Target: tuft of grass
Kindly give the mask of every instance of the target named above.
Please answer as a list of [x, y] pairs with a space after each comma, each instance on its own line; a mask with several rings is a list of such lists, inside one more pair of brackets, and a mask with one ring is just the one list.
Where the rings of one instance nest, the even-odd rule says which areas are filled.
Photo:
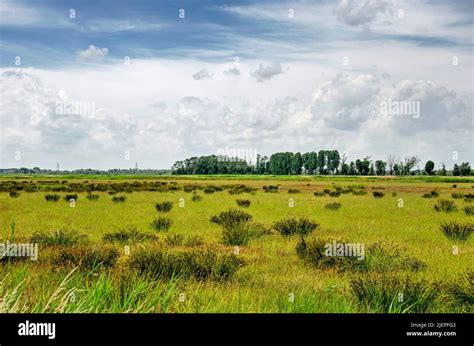
[[434, 198], [439, 196], [439, 192], [435, 190], [433, 190], [429, 193], [426, 193], [421, 196], [424, 198]]
[[418, 281], [409, 277], [401, 278], [391, 275], [368, 275], [370, 276], [357, 277], [350, 280], [349, 284], [351, 292], [363, 311], [381, 313], [425, 313], [433, 311], [437, 299], [439, 295], [439, 291], [437, 286], [422, 280]]
[[117, 203], [124, 203], [126, 200], [126, 196], [120, 195], [122, 196], [116, 196], [112, 197], [112, 202]]
[[332, 202], [334, 203], [329, 203], [325, 205], [325, 208], [331, 210], [339, 210], [337, 209], [341, 208], [342, 204], [338, 202]]
[[474, 271], [471, 270], [464, 273], [460, 274], [457, 279], [447, 284], [447, 293], [453, 298], [457, 305], [460, 305], [462, 310], [466, 310], [468, 312], [474, 312]]
[[193, 195], [191, 199], [193, 202], [197, 202], [202, 200], [202, 197], [195, 192], [193, 192]]
[[250, 200], [246, 199], [237, 199], [236, 201], [237, 205], [241, 207], [248, 208], [250, 206], [251, 202]]
[[368, 193], [364, 190], [352, 190], [352, 194], [355, 195], [365, 195]]
[[169, 246], [179, 246], [183, 245], [185, 237], [181, 234], [169, 234], [165, 237], [164, 242], [165, 244]]
[[376, 198], [380, 198], [384, 197], [385, 193], [383, 192], [377, 191], [373, 191], [373, 197]]
[[453, 199], [460, 199], [464, 198], [464, 194], [462, 193], [452, 193], [451, 195]]
[[264, 235], [270, 234], [270, 231], [260, 224], [255, 222], [247, 221], [249, 222], [243, 222], [236, 224], [231, 227], [223, 227], [222, 232], [222, 242], [224, 245], [239, 246], [243, 246], [247, 245], [250, 240], [257, 238]]
[[110, 268], [115, 266], [120, 255], [119, 251], [115, 248], [109, 247], [88, 247], [79, 246], [75, 247], [63, 248], [51, 259], [51, 265], [70, 267], [78, 267], [79, 269], [89, 271], [104, 268]]
[[301, 218], [297, 219], [293, 217], [284, 219], [274, 223], [273, 226], [274, 229], [284, 236], [289, 236], [298, 234], [299, 235], [305, 235], [311, 233], [320, 225], [312, 221], [307, 218]]
[[171, 249], [163, 247], [143, 248], [138, 251], [134, 251], [130, 259], [129, 265], [132, 270], [136, 270], [141, 274], [154, 278], [168, 279], [176, 277], [183, 279], [194, 278], [199, 281], [210, 280], [216, 280], [218, 281], [230, 279], [234, 274], [244, 263], [242, 259], [233, 254], [223, 253], [218, 251], [214, 248], [180, 249]]
[[331, 197], [339, 197], [341, 194], [341, 192], [339, 191], [331, 191], [327, 194]]
[[95, 194], [89, 194], [85, 197], [89, 200], [92, 201], [97, 201], [99, 199], [99, 195]]
[[73, 230], [59, 229], [49, 233], [39, 232], [34, 232], [30, 239], [30, 242], [39, 244], [47, 246], [74, 246], [86, 243], [87, 241], [87, 236], [83, 234], [80, 234]]
[[116, 242], [124, 244], [125, 243], [136, 243], [145, 241], [150, 240], [156, 240], [156, 236], [154, 235], [141, 232], [135, 227], [132, 226], [127, 228], [123, 228], [111, 233], [108, 233], [103, 236], [103, 242]]
[[154, 230], [159, 231], [168, 231], [171, 226], [172, 226], [173, 222], [171, 219], [162, 217], [158, 217], [152, 221], [150, 225]]
[[20, 195], [21, 194], [17, 192], [19, 191], [10, 191], [9, 194], [10, 197], [13, 198], [18, 198]]
[[57, 202], [60, 198], [60, 196], [56, 194], [46, 194], [45, 196], [45, 200], [48, 202]]
[[288, 188], [288, 193], [291, 194], [295, 194], [300, 193], [302, 192], [298, 189], [290, 188], [289, 190]]
[[446, 237], [452, 240], [466, 241], [474, 231], [474, 224], [465, 223], [451, 222], [448, 222], [441, 224], [440, 228]]
[[449, 213], [457, 211], [457, 207], [454, 201], [448, 200], [438, 200], [437, 204], [434, 207], [435, 210], [439, 212], [444, 212]]
[[78, 197], [78, 195], [76, 194], [67, 194], [63, 197], [64, 201], [68, 202], [72, 199], [76, 201], [77, 201]]
[[225, 211], [211, 217], [210, 222], [223, 226], [225, 228], [231, 228], [234, 226], [244, 222], [250, 221], [254, 218], [251, 215], [243, 211], [236, 209], [232, 209]]
[[322, 197], [326, 195], [325, 194], [324, 192], [314, 192], [314, 196], [318, 197]]
[[474, 215], [474, 206], [465, 206], [464, 209], [464, 211], [466, 215], [470, 215], [470, 216]]
[[316, 237], [306, 239], [302, 237], [296, 245], [296, 253], [306, 263], [320, 269], [335, 269], [339, 271], [384, 272], [391, 272], [397, 270], [407, 270], [416, 271], [425, 267], [424, 263], [417, 259], [403, 253], [401, 249], [394, 245], [384, 246], [379, 242], [373, 244], [366, 248], [362, 248], [363, 244], [359, 244], [363, 257], [358, 257], [359, 255], [354, 247], [347, 247], [347, 251], [341, 248], [341, 254], [334, 254], [334, 240], [337, 244], [350, 244], [357, 245], [346, 240], [324, 239]]
[[266, 186], [264, 186], [262, 187], [264, 191], [264, 192], [269, 193], [278, 193], [278, 186], [270, 185]]
[[173, 207], [173, 203], [169, 201], [164, 201], [166, 202], [156, 203], [155, 205], [155, 209], [159, 212], [164, 212], [162, 213], [170, 212]]

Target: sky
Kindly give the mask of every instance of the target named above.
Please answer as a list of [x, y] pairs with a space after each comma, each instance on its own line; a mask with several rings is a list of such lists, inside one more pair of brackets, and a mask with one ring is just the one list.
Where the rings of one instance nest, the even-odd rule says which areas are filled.
[[337, 149], [351, 161], [368, 156], [373, 160], [416, 155], [424, 162], [430, 159], [439, 167], [442, 162], [449, 167], [467, 160], [474, 164], [473, 117], [474, 68], [473, 63], [473, 1], [378, 0], [302, 1], [111, 1], [0, 1], [0, 167], [31, 167], [71, 169], [86, 168], [169, 168], [176, 161], [190, 157], [236, 151], [268, 155], [281, 151], [301, 152]]

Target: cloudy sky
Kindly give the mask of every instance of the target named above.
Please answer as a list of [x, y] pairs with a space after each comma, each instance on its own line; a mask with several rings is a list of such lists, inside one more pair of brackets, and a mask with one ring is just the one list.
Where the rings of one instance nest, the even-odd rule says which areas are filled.
[[174, 161], [195, 155], [216, 154], [225, 150], [255, 150], [264, 156], [278, 151], [306, 151], [337, 148], [352, 160], [369, 155], [374, 159], [384, 159], [390, 154], [402, 157], [410, 155], [445, 163], [450, 167], [457, 162], [474, 161], [473, 136], [473, 1], [376, 0], [342, 1], [207, 1], [20, 1], [0, 0], [0, 104], [1, 166], [55, 168], [58, 162], [61, 169], [134, 167], [136, 161], [141, 168], [169, 168]]

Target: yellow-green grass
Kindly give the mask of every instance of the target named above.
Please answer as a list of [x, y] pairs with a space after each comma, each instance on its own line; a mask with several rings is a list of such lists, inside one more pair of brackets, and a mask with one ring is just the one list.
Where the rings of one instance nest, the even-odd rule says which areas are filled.
[[[240, 183], [259, 189], [253, 194], [230, 195], [226, 190], [209, 194], [197, 191], [204, 198], [197, 202], [191, 201], [192, 195], [181, 190], [173, 192], [147, 192], [119, 193], [127, 196], [125, 203], [112, 203], [112, 196], [102, 192], [93, 192], [101, 197], [96, 201], [89, 201], [85, 193], [81, 193], [73, 208], [61, 198], [59, 202], [45, 202], [45, 192], [21, 193], [18, 198], [10, 198], [7, 193], [0, 193], [0, 234], [4, 242], [10, 238], [10, 224], [15, 221], [15, 239], [26, 240], [36, 231], [47, 232], [64, 227], [86, 234], [93, 243], [102, 243], [102, 236], [125, 226], [135, 226], [139, 231], [155, 232], [161, 240], [169, 233], [203, 237], [205, 244], [220, 243], [222, 228], [208, 221], [211, 216], [231, 208], [237, 208], [236, 199], [243, 198], [251, 200], [250, 208], [241, 209], [251, 214], [256, 221], [270, 227], [274, 222], [289, 216], [307, 217], [320, 224], [315, 236], [344, 239], [367, 246], [378, 241], [387, 246], [396, 245], [406, 249], [406, 253], [424, 262], [427, 267], [419, 271], [399, 273], [431, 282], [450, 282], [474, 267], [474, 237], [463, 243], [447, 239], [440, 230], [441, 223], [448, 221], [472, 223], [474, 218], [465, 214], [462, 209], [469, 204], [461, 199], [454, 200], [459, 210], [453, 213], [436, 212], [433, 207], [438, 199], [450, 199], [453, 192], [474, 193], [473, 182], [459, 182], [455, 189], [452, 182], [431, 182], [390, 179], [364, 181], [355, 178], [351, 181], [335, 181], [335, 186], [364, 185], [367, 195], [342, 194], [338, 197], [314, 196], [314, 192], [334, 187], [330, 178], [295, 180], [241, 180], [220, 178], [215, 181], [194, 180], [189, 177], [178, 181], [180, 186], [190, 183], [219, 185]], [[121, 280], [134, 280], [125, 268], [127, 255], [123, 254], [117, 267], [109, 271], [92, 274], [74, 272], [61, 294], [73, 289], [75, 299], [59, 309], [53, 304], [45, 311], [67, 311], [204, 312], [358, 312], [362, 311], [350, 293], [349, 281], [352, 276], [365, 274], [316, 269], [305, 264], [294, 251], [299, 236], [285, 237], [275, 233], [261, 237], [238, 249], [246, 263], [230, 281], [220, 282], [176, 279], [173, 283], [162, 281], [143, 283], [143, 291], [136, 301], [126, 305], [111, 302], [108, 307], [99, 302], [101, 295], [113, 295], [114, 285]], [[26, 311], [42, 311], [48, 300], [69, 271], [25, 261], [19, 264], [0, 264], [0, 281], [6, 276], [0, 298], [21, 282], [22, 295], [17, 299]], [[159, 215], [173, 219], [171, 230], [162, 233], [153, 231], [149, 223]], [[174, 207], [169, 213], [156, 213], [154, 203], [172, 200]], [[440, 303], [436, 308], [437, 312], [459, 311], [456, 305]], [[262, 185], [279, 185], [279, 193], [264, 193]], [[440, 193], [439, 197], [427, 199], [420, 196], [436, 188]], [[343, 205], [339, 210], [327, 210], [325, 204], [337, 201]], [[371, 191], [385, 192], [384, 198], [374, 198]], [[301, 193], [289, 194], [287, 189], [299, 189]], [[140, 248], [131, 244], [130, 252]], [[227, 251], [236, 251], [230, 246]]]

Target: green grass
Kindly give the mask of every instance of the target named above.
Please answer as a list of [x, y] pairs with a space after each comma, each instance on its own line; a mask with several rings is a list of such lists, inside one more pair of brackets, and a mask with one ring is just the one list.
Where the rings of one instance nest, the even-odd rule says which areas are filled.
[[[34, 181], [42, 188], [37, 192], [19, 191], [19, 198], [10, 198], [8, 191], [0, 193], [0, 237], [3, 243], [11, 239], [11, 223], [15, 223], [15, 242], [27, 242], [35, 233], [43, 236], [39, 249], [38, 261], [7, 261], [0, 264], [0, 298], [3, 311], [48, 312], [326, 312], [354, 312], [373, 311], [412, 312], [416, 311], [457, 312], [469, 311], [469, 282], [464, 280], [457, 287], [453, 283], [471, 268], [474, 255], [474, 236], [462, 242], [455, 238], [448, 238], [440, 230], [442, 223], [472, 224], [472, 216], [465, 213], [464, 208], [470, 204], [462, 199], [456, 199], [458, 210], [447, 213], [434, 210], [437, 200], [452, 200], [451, 193], [474, 193], [473, 182], [470, 178], [436, 177], [298, 177], [246, 176], [224, 176], [90, 177], [31, 177], [19, 176], [17, 181]], [[440, 295], [431, 304], [407, 309], [412, 304], [387, 308], [386, 288], [370, 280], [364, 271], [311, 266], [299, 257], [295, 249], [301, 236], [283, 237], [274, 230], [262, 236], [251, 236], [238, 246], [239, 241], [223, 241], [223, 226], [210, 222], [212, 216], [237, 208], [236, 195], [227, 192], [235, 188], [212, 189], [214, 193], [204, 194], [203, 190], [209, 185], [218, 186], [244, 184], [248, 189], [240, 188], [242, 198], [252, 199], [248, 210], [253, 222], [268, 230], [277, 220], [306, 218], [320, 225], [310, 236], [323, 239], [344, 239], [369, 246], [380, 242], [386, 251], [374, 253], [375, 262], [367, 262], [368, 268], [389, 268], [397, 287], [408, 288], [414, 302], [428, 295], [432, 284], [439, 284]], [[163, 245], [172, 251], [194, 252], [193, 248], [216, 246], [219, 254], [233, 255], [244, 261], [226, 280], [203, 280], [190, 274], [155, 278], [130, 266], [131, 259], [138, 255], [142, 246], [158, 247]], [[107, 191], [91, 191], [98, 199], [89, 201], [87, 192], [69, 191], [78, 195], [73, 207], [62, 200], [66, 192], [46, 192], [60, 195], [61, 203], [45, 202], [45, 185], [37, 181], [56, 180], [79, 184], [96, 180], [102, 184], [141, 181], [177, 182], [178, 190], [154, 191], [135, 191], [126, 194], [126, 203], [113, 203]], [[158, 215], [155, 204], [172, 201], [174, 207], [164, 215], [174, 223], [167, 233], [151, 231], [150, 224]], [[87, 236], [88, 243], [70, 247], [60, 242], [69, 236], [53, 234], [59, 229], [72, 229]], [[403, 247], [403, 258], [413, 258], [423, 263], [423, 267], [415, 271], [401, 267], [394, 252]], [[369, 191], [364, 195], [341, 193], [338, 197], [314, 196], [314, 192], [334, 190], [334, 184], [344, 191], [355, 185], [354, 189]], [[193, 194], [182, 189], [184, 185], [195, 185], [203, 200], [192, 202]], [[362, 298], [356, 298], [351, 285], [354, 279], [364, 282], [358, 286]], [[278, 186], [279, 193], [264, 193], [263, 185]], [[99, 256], [104, 246], [118, 251], [117, 259], [112, 249], [104, 259]], [[52, 260], [62, 253], [68, 265], [57, 265]], [[341, 203], [343, 207], [336, 212], [325, 207], [328, 203]], [[383, 189], [385, 197], [373, 198], [373, 187]], [[421, 196], [436, 189], [440, 196], [428, 199]], [[300, 190], [298, 194], [288, 194], [289, 189]], [[371, 302], [371, 295], [363, 292], [376, 292]], [[405, 283], [405, 274], [413, 281]], [[81, 267], [71, 273], [75, 264]], [[87, 246], [98, 250], [86, 251]], [[95, 265], [107, 261], [108, 265]], [[0, 180], [13, 180], [9, 177]]]

